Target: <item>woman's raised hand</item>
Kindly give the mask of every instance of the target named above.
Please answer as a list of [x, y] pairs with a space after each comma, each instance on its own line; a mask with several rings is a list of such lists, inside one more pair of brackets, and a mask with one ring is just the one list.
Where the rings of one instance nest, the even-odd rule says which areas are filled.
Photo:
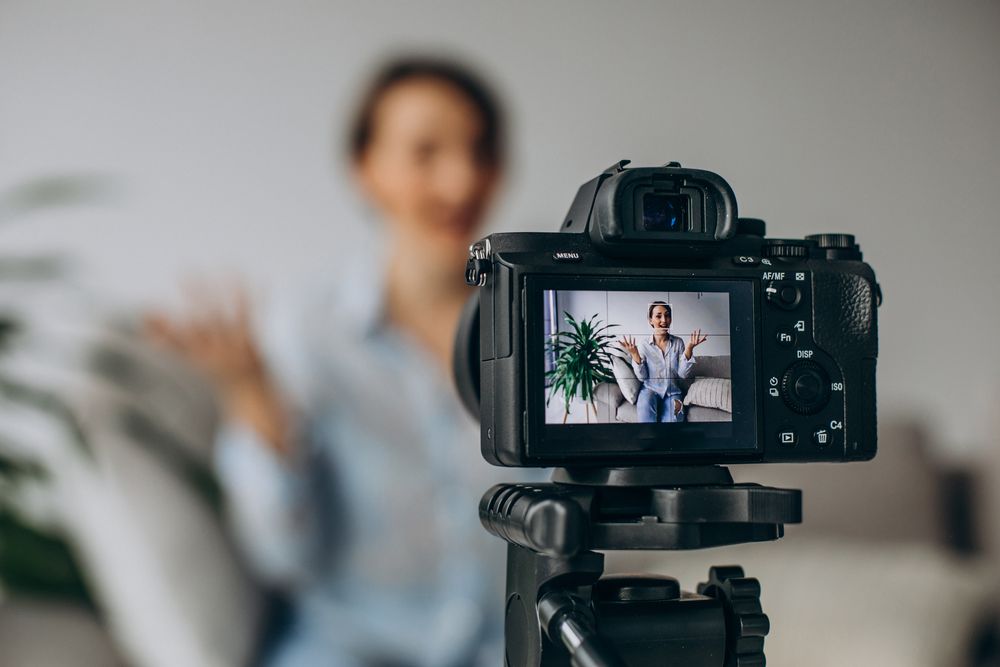
[[171, 318], [160, 313], [149, 314], [145, 319], [145, 331], [149, 338], [181, 355], [207, 375], [220, 391], [227, 391], [244, 384], [256, 382], [264, 372], [264, 366], [258, 351], [251, 328], [249, 298], [242, 288], [235, 289], [226, 298], [202, 286], [186, 289], [190, 307], [187, 317]]
[[695, 329], [690, 335], [685, 350], [685, 358], [690, 359], [693, 353], [694, 348], [707, 341], [708, 337], [707, 335], [703, 335], [701, 329]]
[[159, 313], [150, 314], [145, 318], [144, 327], [148, 339], [182, 356], [204, 373], [216, 388], [227, 416], [250, 426], [275, 449], [282, 452], [287, 451], [288, 416], [260, 353], [252, 330], [250, 301], [245, 288], [234, 288], [225, 299], [218, 291], [199, 286], [187, 290], [191, 306], [188, 316], [181, 318], [171, 318]]
[[636, 364], [641, 364], [642, 360], [637, 346], [634, 337], [623, 335], [621, 340], [617, 342], [631, 357]]

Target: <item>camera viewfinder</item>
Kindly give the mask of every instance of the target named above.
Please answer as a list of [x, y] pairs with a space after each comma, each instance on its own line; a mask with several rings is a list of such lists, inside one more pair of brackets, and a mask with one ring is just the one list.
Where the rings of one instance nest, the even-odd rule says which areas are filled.
[[643, 230], [651, 232], [683, 232], [688, 231], [688, 203], [689, 197], [685, 195], [670, 195], [651, 192], [643, 194], [642, 205]]

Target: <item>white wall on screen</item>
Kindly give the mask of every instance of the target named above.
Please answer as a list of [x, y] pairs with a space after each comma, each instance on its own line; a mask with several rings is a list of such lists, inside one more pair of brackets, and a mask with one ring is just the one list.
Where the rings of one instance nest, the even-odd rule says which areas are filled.
[[708, 335], [708, 340], [696, 349], [696, 355], [730, 355], [729, 293], [701, 292], [629, 292], [585, 290], [560, 290], [557, 297], [560, 331], [568, 329], [563, 313], [568, 311], [575, 319], [588, 318], [596, 314], [603, 323], [617, 325], [608, 331], [619, 337], [624, 334], [645, 338], [653, 333], [647, 319], [648, 305], [654, 301], [663, 301], [671, 305], [673, 322], [670, 330], [671, 334], [682, 337], [686, 342], [690, 333], [697, 329]]

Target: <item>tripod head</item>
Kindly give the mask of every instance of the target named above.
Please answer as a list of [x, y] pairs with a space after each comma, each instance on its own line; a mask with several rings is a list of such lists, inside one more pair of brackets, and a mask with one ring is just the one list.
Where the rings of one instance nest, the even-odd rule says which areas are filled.
[[647, 665], [743, 667], [764, 664], [763, 640], [770, 627], [759, 603], [760, 584], [737, 567], [712, 568], [696, 594], [682, 592], [677, 581], [664, 575], [604, 576], [604, 556], [595, 550], [683, 550], [779, 539], [786, 523], [801, 522], [801, 491], [735, 483], [726, 467], [699, 467], [557, 469], [548, 484], [500, 484], [487, 491], [480, 504], [480, 517], [485, 529], [508, 542], [506, 626], [507, 663], [508, 667], [574, 665], [643, 667]]

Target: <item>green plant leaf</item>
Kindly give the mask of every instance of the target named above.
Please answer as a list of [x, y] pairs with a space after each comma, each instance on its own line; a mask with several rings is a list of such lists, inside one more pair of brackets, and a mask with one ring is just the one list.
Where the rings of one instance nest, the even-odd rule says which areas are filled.
[[578, 397], [586, 403], [592, 403], [595, 397], [595, 391], [598, 384], [614, 380], [610, 371], [611, 361], [606, 348], [615, 339], [606, 331], [618, 325], [603, 324], [598, 314], [577, 320], [568, 311], [564, 311], [563, 318], [569, 329], [554, 333], [546, 342], [546, 349], [555, 355], [553, 367], [545, 375], [549, 383], [549, 392], [546, 402], [547, 407], [554, 396], [561, 396], [567, 414], [574, 398]]

